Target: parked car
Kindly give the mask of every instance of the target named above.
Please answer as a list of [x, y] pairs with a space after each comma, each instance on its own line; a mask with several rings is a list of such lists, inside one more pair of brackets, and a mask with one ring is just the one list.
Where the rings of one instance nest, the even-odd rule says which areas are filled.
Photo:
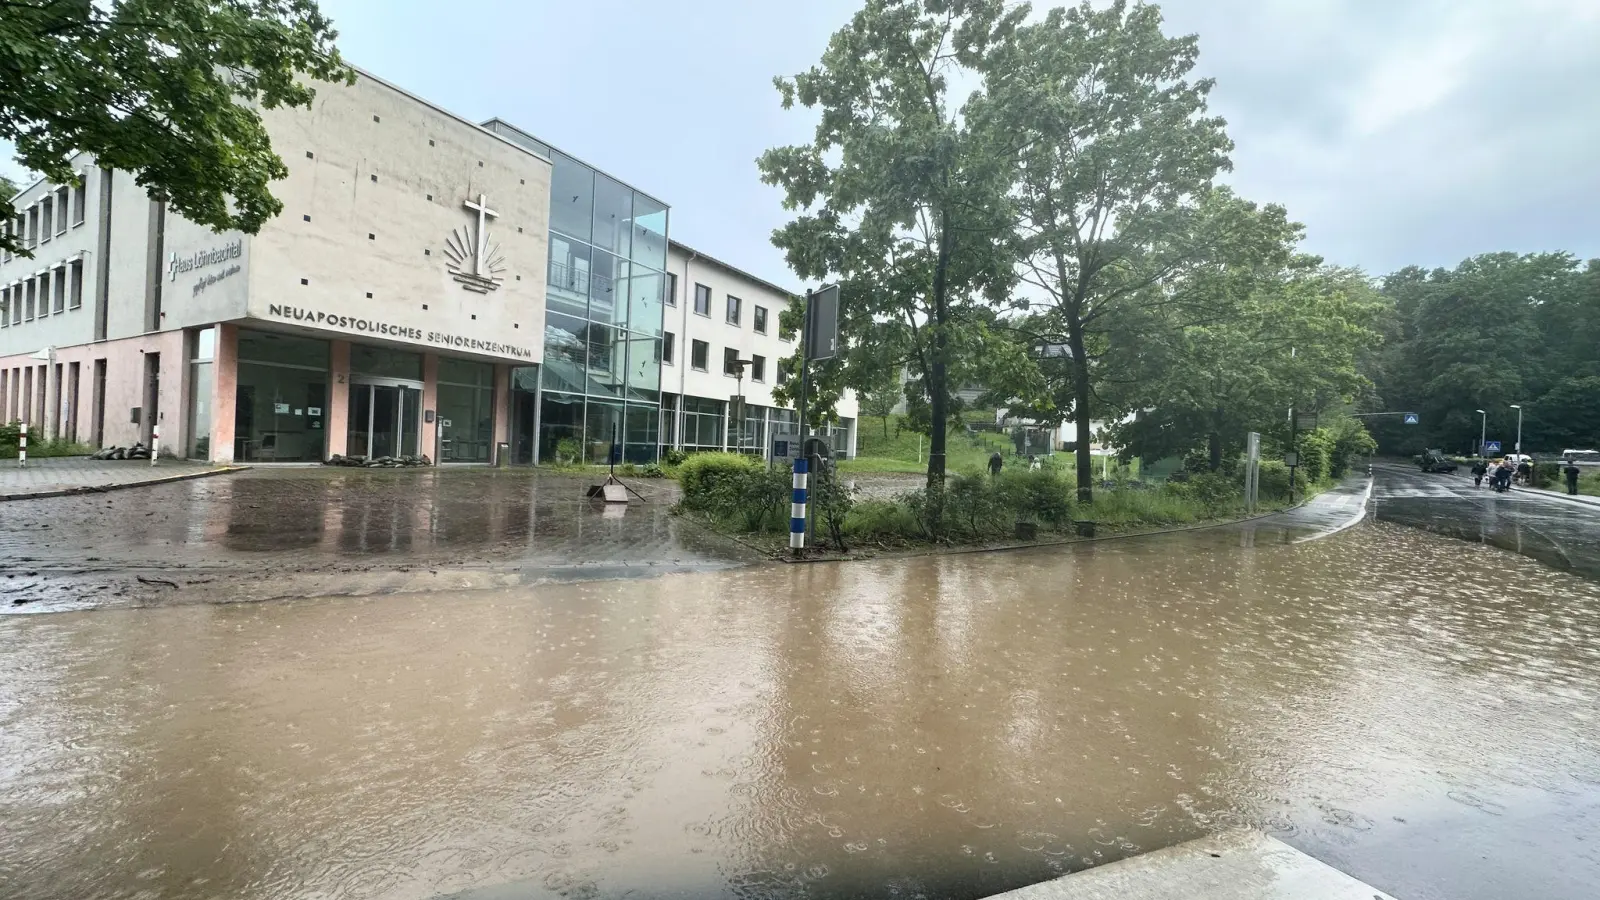
[[1422, 455], [1418, 457], [1418, 462], [1422, 472], [1429, 473], [1453, 474], [1457, 468], [1457, 464], [1446, 456], [1440, 449], [1426, 449]]

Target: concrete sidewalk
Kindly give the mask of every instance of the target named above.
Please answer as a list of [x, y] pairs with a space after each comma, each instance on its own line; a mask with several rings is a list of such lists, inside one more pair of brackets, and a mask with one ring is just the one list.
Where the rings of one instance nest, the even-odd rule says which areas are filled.
[[1564, 486], [1557, 490], [1552, 490], [1539, 488], [1517, 487], [1512, 490], [1543, 498], [1552, 499], [1583, 505], [1600, 511], [1600, 497], [1580, 494], [1576, 495], [1566, 494]]
[[19, 467], [16, 460], [0, 460], [0, 501], [34, 499], [111, 490], [239, 471], [242, 467], [219, 466], [177, 459], [161, 459], [153, 467], [148, 460], [93, 460], [85, 457], [30, 458], [26, 468]]
[[990, 900], [1216, 900], [1390, 900], [1394, 898], [1275, 839], [1256, 831], [1242, 830], [1222, 833], [998, 895]]

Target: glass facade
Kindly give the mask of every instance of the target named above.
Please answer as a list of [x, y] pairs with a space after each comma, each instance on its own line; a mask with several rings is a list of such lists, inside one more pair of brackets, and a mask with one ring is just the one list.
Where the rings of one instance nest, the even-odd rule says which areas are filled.
[[190, 401], [187, 458], [205, 460], [210, 458], [210, 453], [214, 380], [214, 362], [216, 330], [214, 326], [191, 332], [188, 338], [190, 374]]
[[443, 357], [439, 359], [437, 393], [437, 419], [439, 438], [439, 457], [441, 462], [490, 462], [493, 445], [493, 418], [494, 412], [493, 365]]
[[322, 461], [324, 457], [329, 365], [329, 342], [307, 338], [241, 330], [238, 337], [238, 358], [235, 406], [235, 461]]
[[[667, 284], [668, 208], [660, 202], [514, 130], [495, 129], [552, 159], [552, 174], [545, 354], [537, 440], [540, 460], [605, 464], [614, 438], [623, 459], [639, 463], [656, 461], [659, 450], [661, 339]], [[517, 417], [532, 432], [527, 415]], [[519, 462], [530, 455], [518, 450]]]

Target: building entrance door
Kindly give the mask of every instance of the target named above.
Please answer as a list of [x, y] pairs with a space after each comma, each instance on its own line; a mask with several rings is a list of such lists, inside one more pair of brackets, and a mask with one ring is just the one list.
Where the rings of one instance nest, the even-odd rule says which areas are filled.
[[417, 455], [420, 442], [421, 383], [384, 379], [368, 381], [352, 381], [349, 387], [349, 424], [347, 437], [346, 454], [352, 456], [364, 456], [370, 459], [387, 456]]

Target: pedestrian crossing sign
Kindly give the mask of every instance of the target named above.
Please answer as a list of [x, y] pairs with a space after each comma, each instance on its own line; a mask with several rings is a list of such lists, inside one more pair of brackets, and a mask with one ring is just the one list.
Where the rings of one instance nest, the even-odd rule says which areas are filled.
[[1415, 413], [1405, 413], [1403, 416], [1403, 423], [1406, 425], [1415, 425], [1419, 424], [1419, 415]]
[[1483, 449], [1485, 455], [1498, 455], [1501, 451], [1501, 441], [1485, 441]]

